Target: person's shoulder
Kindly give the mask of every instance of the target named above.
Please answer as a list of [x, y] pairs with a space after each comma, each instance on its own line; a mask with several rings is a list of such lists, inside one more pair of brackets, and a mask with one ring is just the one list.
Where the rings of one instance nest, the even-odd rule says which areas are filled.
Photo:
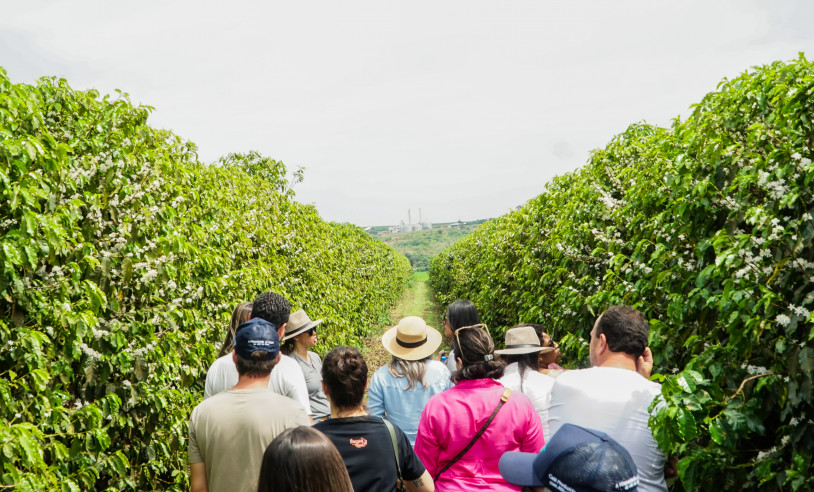
[[537, 371], [530, 370], [526, 372], [526, 377], [532, 380], [541, 382], [548, 385], [553, 385], [555, 380], [556, 379], [546, 374], [541, 373]]
[[436, 373], [441, 374], [445, 374], [449, 377], [449, 370], [444, 362], [439, 361], [435, 360], [430, 360], [428, 366], [427, 365], [428, 372]]
[[293, 357], [283, 354], [281, 354], [280, 358], [276, 365], [275, 365], [274, 369], [291, 370], [295, 369], [299, 371], [299, 365], [297, 361]]
[[207, 374], [217, 372], [222, 370], [226, 368], [230, 365], [234, 365], [232, 358], [232, 353], [230, 352], [216, 359], [211, 365], [209, 369]]
[[289, 397], [277, 393], [270, 390], [268, 391], [260, 392], [257, 397], [258, 401], [262, 401], [263, 405], [267, 405], [271, 410], [269, 410], [279, 415], [282, 414], [290, 415], [299, 412], [303, 412], [307, 417], [307, 411], [300, 402]]
[[385, 364], [381, 366], [374, 372], [372, 377], [376, 377], [381, 378], [388, 374], [390, 374], [388, 364]]
[[201, 415], [205, 415], [210, 412], [229, 401], [231, 398], [230, 394], [228, 390], [223, 390], [203, 400], [197, 405], [193, 411], [194, 414]]
[[430, 397], [425, 406], [425, 412], [427, 412], [427, 409], [445, 405], [446, 400], [450, 397], [451, 394], [449, 390], [434, 394], [436, 395]]

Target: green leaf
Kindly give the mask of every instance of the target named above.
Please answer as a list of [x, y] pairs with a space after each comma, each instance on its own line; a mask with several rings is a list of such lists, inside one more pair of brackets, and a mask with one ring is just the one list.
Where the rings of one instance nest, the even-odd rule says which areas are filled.
[[64, 492], [81, 492], [81, 490], [75, 482], [67, 478], [61, 481], [61, 490]]
[[724, 430], [719, 426], [717, 420], [713, 420], [709, 426], [710, 436], [713, 441], [714, 442], [719, 445], [723, 445], [724, 441], [726, 437]]
[[46, 370], [42, 369], [36, 369], [31, 371], [30, 375], [33, 382], [34, 388], [38, 391], [44, 391], [47, 387], [50, 380], [50, 376]]
[[15, 266], [23, 266], [23, 258], [18, 249], [15, 245], [7, 242], [2, 242], [2, 249], [5, 259], [10, 263]]
[[680, 409], [677, 416], [677, 420], [680, 434], [685, 441], [689, 441], [695, 438], [697, 434], [697, 427], [695, 419], [692, 413], [684, 409]]

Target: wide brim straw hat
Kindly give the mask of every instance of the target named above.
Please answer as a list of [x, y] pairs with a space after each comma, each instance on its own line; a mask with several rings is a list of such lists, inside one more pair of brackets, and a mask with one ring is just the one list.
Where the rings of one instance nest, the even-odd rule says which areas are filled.
[[501, 355], [512, 355], [534, 353], [544, 353], [553, 351], [555, 347], [542, 347], [538, 336], [534, 328], [530, 326], [510, 328], [505, 335], [505, 348], [500, 350], [496, 350], [495, 353]]
[[285, 334], [281, 341], [287, 340], [315, 327], [320, 324], [323, 320], [321, 319], [314, 321], [311, 320], [304, 310], [301, 309], [291, 314], [286, 325]]
[[440, 332], [426, 324], [424, 320], [417, 316], [407, 316], [400, 320], [398, 324], [387, 331], [382, 337], [382, 343], [386, 350], [396, 357], [406, 360], [420, 360], [430, 356], [437, 350], [443, 340]]

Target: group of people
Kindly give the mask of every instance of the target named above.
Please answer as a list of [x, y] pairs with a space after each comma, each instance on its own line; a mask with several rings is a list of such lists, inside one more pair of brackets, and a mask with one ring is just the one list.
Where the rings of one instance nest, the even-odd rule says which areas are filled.
[[523, 490], [667, 490], [664, 475], [665, 456], [658, 449], [648, 426], [651, 404], [661, 392], [658, 384], [649, 380], [653, 357], [647, 345], [649, 324], [642, 314], [628, 306], [613, 306], [598, 317], [590, 334], [590, 369], [565, 370], [557, 364], [561, 355], [557, 344], [541, 325], [519, 325], [506, 331], [504, 348], [499, 351], [473, 303], [459, 300], [447, 307], [443, 329], [451, 350], [443, 362], [442, 334], [417, 316], [405, 317], [383, 335], [382, 343], [393, 359], [368, 378], [368, 366], [358, 348], [337, 346], [322, 359], [309, 349], [317, 343], [316, 329], [322, 320], [312, 321], [302, 309], [290, 314], [289, 301], [275, 293], [263, 293], [253, 302], [236, 307], [221, 353], [207, 374], [205, 400], [192, 411], [189, 426], [189, 454], [192, 491], [406, 491]]

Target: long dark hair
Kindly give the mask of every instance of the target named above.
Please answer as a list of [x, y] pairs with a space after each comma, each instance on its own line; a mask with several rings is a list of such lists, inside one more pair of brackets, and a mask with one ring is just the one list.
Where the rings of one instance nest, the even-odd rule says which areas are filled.
[[477, 308], [470, 300], [457, 300], [450, 304], [446, 310], [446, 318], [453, 333], [458, 329], [462, 327], [475, 325], [481, 322]]
[[367, 381], [368, 371], [367, 365], [359, 350], [353, 347], [340, 346], [332, 350], [325, 355], [321, 373], [327, 389], [326, 393], [333, 405], [339, 408], [351, 408], [361, 405]]
[[[539, 352], [531, 352], [533, 353], [519, 354], [512, 354], [500, 355], [507, 365], [514, 363], [518, 363], [519, 374], [520, 378], [520, 392], [523, 393], [523, 382], [524, 376], [527, 370], [531, 370], [535, 372], [539, 372]], [[534, 329], [534, 326], [527, 324], [521, 324], [513, 327], [514, 328], [520, 328], [530, 326]]]
[[526, 371], [530, 370], [535, 372], [539, 371], [539, 352], [532, 352], [534, 353], [504, 355], [501, 357], [505, 360], [506, 364], [518, 363], [519, 374], [520, 378], [520, 392], [523, 393], [523, 379]]
[[461, 359], [462, 363], [461, 369], [452, 373], [451, 380], [454, 384], [464, 380], [485, 379], [498, 379], [504, 375], [505, 365], [503, 361], [495, 357], [494, 352], [495, 348], [494, 343], [487, 330], [485, 325], [474, 325], [480, 328], [461, 327], [456, 333], [452, 340], [451, 344], [456, 356]]
[[249, 320], [252, 311], [253, 303], [251, 302], [244, 302], [237, 305], [233, 311], [231, 317], [229, 328], [226, 334], [221, 348], [217, 358], [219, 358], [231, 352], [233, 348], [233, 341], [237, 327], [241, 324]]
[[259, 477], [258, 492], [353, 492], [353, 487], [342, 458], [330, 439], [320, 432], [308, 426], [300, 426], [287, 429], [277, 436], [266, 449], [263, 458]]

